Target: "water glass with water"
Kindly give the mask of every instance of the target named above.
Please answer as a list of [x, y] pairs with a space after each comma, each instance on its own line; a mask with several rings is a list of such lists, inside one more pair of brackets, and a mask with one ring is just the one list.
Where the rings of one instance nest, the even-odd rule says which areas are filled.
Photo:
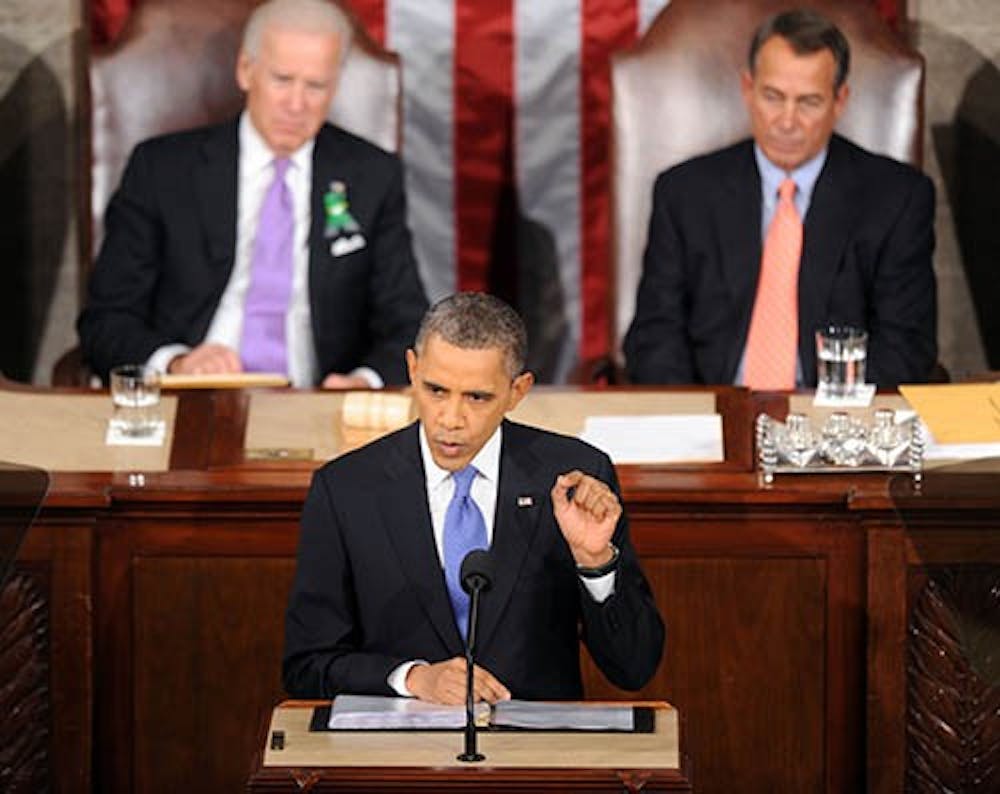
[[111, 425], [113, 430], [123, 436], [133, 438], [143, 438], [156, 434], [163, 426], [164, 422], [160, 409], [160, 376], [157, 371], [144, 365], [128, 364], [113, 368], [110, 372], [110, 390], [114, 407]]
[[844, 398], [854, 396], [858, 387], [865, 383], [867, 333], [862, 329], [847, 325], [827, 325], [817, 330], [815, 335], [817, 355], [818, 383], [817, 388], [818, 393], [825, 397]]

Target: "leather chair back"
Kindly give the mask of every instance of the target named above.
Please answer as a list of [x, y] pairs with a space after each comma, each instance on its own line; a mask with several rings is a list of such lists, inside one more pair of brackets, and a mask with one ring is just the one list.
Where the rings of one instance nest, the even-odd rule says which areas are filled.
[[[796, 5], [785, 0], [672, 0], [636, 45], [612, 58], [612, 256], [615, 294], [612, 336], [615, 357], [633, 315], [651, 209], [652, 187], [657, 174], [672, 165], [748, 137], [751, 129], [738, 84], [754, 30], [767, 16]], [[879, 16], [872, 3], [861, 0], [810, 0], [809, 5], [832, 20], [845, 33], [851, 47], [850, 96], [837, 131], [868, 149], [920, 166], [922, 147], [924, 62], [920, 55], [900, 41]]]
[[[91, 108], [90, 237], [81, 249], [92, 257], [101, 242], [105, 207], [118, 184], [129, 154], [138, 142], [155, 135], [221, 121], [235, 115], [243, 105], [243, 96], [235, 79], [235, 66], [245, 20], [260, 0], [145, 0], [133, 10], [126, 27], [112, 48], [93, 55], [90, 68]], [[398, 57], [381, 49], [365, 33], [352, 15], [355, 31], [353, 46], [344, 64], [329, 117], [331, 121], [393, 152], [399, 149], [401, 130], [401, 77]]]

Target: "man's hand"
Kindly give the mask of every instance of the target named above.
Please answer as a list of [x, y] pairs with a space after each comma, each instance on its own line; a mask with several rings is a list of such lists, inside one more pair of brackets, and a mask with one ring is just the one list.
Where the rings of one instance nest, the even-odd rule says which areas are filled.
[[[408, 690], [419, 699], [431, 702], [452, 705], [464, 704], [466, 699], [466, 660], [462, 657], [455, 657], [446, 661], [433, 664], [416, 664], [408, 672], [405, 683]], [[502, 700], [510, 700], [510, 691], [484, 668], [474, 665], [473, 670], [473, 693], [474, 701], [486, 701], [492, 704]]]
[[558, 476], [551, 493], [554, 516], [577, 564], [586, 567], [598, 567], [610, 561], [612, 554], [610, 542], [622, 511], [620, 501], [610, 487], [596, 478], [576, 470]]
[[328, 389], [354, 390], [359, 389], [370, 389], [371, 385], [365, 378], [355, 375], [347, 375], [336, 373], [331, 373], [326, 376], [322, 383], [322, 388]]
[[173, 358], [168, 365], [167, 372], [174, 374], [225, 374], [243, 372], [241, 359], [235, 351], [228, 347], [220, 344], [209, 343], [197, 346], [187, 353]]

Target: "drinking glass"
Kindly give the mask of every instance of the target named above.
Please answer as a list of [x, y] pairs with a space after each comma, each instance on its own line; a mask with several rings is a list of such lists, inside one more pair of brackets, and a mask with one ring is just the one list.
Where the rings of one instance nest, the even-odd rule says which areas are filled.
[[858, 387], [865, 383], [867, 333], [862, 329], [847, 325], [827, 325], [817, 330], [815, 334], [817, 357], [818, 384], [817, 392], [824, 397], [845, 398], [854, 396]]
[[110, 390], [114, 408], [114, 412], [111, 421], [112, 428], [122, 436], [133, 438], [143, 438], [153, 435], [163, 427], [163, 420], [160, 409], [160, 376], [157, 371], [144, 365], [128, 364], [113, 368], [110, 372]]

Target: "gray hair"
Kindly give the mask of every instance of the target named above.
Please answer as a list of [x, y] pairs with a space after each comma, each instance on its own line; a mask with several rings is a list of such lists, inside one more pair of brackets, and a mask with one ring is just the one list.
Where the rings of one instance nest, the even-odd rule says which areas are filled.
[[830, 51], [835, 60], [836, 68], [834, 90], [839, 90], [847, 79], [850, 63], [850, 51], [847, 39], [838, 27], [825, 17], [812, 9], [802, 8], [778, 13], [768, 18], [757, 28], [751, 43], [748, 59], [749, 71], [754, 74], [758, 52], [771, 37], [779, 36], [786, 41], [797, 55], [809, 55], [825, 49]]
[[414, 346], [418, 356], [422, 351], [429, 337], [435, 334], [451, 345], [464, 349], [479, 349], [498, 348], [503, 351], [508, 373], [512, 379], [523, 373], [527, 346], [527, 333], [523, 322], [519, 316], [508, 304], [496, 297], [482, 293], [462, 292], [445, 297], [433, 305], [424, 316]]
[[340, 43], [340, 64], [344, 61], [353, 41], [353, 25], [347, 13], [336, 4], [327, 0], [268, 0], [257, 7], [248, 19], [243, 32], [242, 50], [253, 60], [259, 53], [261, 39], [268, 28], [334, 35]]

